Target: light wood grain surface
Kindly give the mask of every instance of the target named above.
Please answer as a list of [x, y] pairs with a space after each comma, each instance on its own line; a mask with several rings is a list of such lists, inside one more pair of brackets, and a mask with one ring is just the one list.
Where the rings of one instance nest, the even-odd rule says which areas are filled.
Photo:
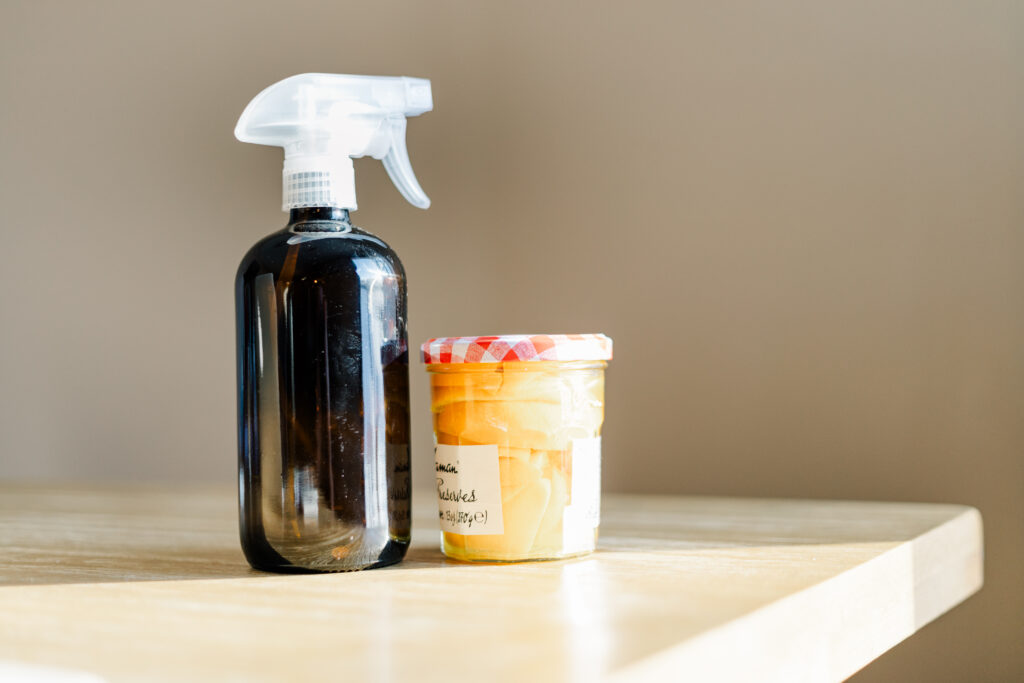
[[0, 485], [0, 673], [16, 679], [22, 665], [57, 667], [54, 676], [89, 673], [109, 681], [167, 680], [270, 681], [295, 680], [706, 680], [842, 680], [980, 588], [983, 579], [981, 518], [973, 508], [945, 505], [605, 496], [599, 552], [578, 560], [510, 565], [468, 565], [446, 561], [437, 549], [436, 511], [428, 494], [416, 498], [414, 542], [406, 561], [396, 567], [348, 574], [278, 576], [249, 570], [238, 547], [234, 495], [229, 491]]

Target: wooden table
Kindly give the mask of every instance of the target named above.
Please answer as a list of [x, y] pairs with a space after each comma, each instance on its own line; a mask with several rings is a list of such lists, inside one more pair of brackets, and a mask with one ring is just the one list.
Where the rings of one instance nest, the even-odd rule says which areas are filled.
[[0, 679], [15, 680], [23, 664], [59, 667], [51, 680], [109, 681], [458, 680], [507, 681], [592, 680], [839, 680], [848, 676], [980, 588], [982, 581], [982, 529], [976, 509], [949, 505], [605, 496], [599, 552], [578, 560], [510, 565], [469, 565], [446, 561], [438, 551], [436, 517], [429, 494], [416, 497], [414, 542], [406, 561], [396, 567], [348, 574], [279, 576], [249, 570], [238, 547], [234, 493], [224, 490], [113, 489], [0, 485]]

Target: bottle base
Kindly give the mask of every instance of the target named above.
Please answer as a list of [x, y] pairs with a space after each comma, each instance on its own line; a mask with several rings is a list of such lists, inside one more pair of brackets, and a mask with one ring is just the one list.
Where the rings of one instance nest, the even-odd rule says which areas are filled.
[[314, 563], [300, 565], [292, 563], [275, 552], [275, 557], [266, 557], [260, 554], [246, 552], [246, 558], [252, 568], [264, 572], [284, 574], [303, 574], [344, 573], [378, 568], [396, 564], [404, 558], [409, 545], [407, 541], [390, 540], [376, 558], [368, 562], [347, 563], [334, 556], [321, 557]]

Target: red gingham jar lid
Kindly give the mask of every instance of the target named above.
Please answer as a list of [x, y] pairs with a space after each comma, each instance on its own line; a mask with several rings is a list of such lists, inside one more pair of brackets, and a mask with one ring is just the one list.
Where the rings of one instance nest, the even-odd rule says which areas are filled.
[[550, 335], [517, 335], [434, 338], [421, 345], [423, 363], [432, 364], [508, 362], [513, 361], [587, 361], [610, 360], [612, 356], [612, 339], [602, 334]]

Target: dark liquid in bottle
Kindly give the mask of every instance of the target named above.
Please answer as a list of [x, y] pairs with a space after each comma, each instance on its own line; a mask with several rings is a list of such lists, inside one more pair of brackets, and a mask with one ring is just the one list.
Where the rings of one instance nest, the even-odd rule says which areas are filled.
[[410, 535], [409, 409], [405, 274], [396, 254], [381, 240], [351, 225], [344, 209], [293, 209], [288, 227], [258, 242], [242, 260], [236, 280], [239, 423], [239, 479], [241, 540], [247, 559], [254, 568], [277, 571], [344, 571], [392, 564], [404, 557]]

